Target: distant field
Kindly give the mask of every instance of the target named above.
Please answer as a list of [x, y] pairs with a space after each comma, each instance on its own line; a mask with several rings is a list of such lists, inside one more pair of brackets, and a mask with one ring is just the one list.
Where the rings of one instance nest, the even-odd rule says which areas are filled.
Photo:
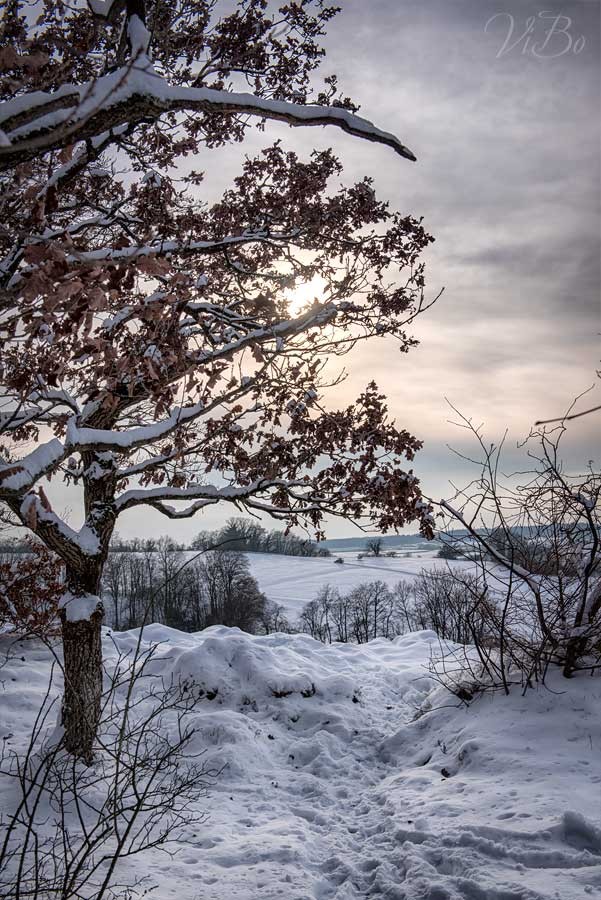
[[[391, 558], [372, 558], [358, 561], [356, 551], [337, 554], [345, 560], [343, 564], [335, 563], [336, 555], [329, 558], [307, 558], [255, 553], [247, 553], [252, 573], [262, 590], [269, 599], [284, 607], [286, 616], [292, 621], [297, 619], [306, 603], [315, 598], [320, 589], [328, 583], [344, 594], [363, 582], [380, 580], [392, 587], [400, 581], [416, 577], [423, 568], [446, 569], [446, 562], [435, 558], [434, 554], [420, 554], [410, 558], [401, 557]], [[450, 563], [455, 566], [466, 566], [464, 562]]]
[[[442, 544], [437, 540], [429, 542], [419, 535], [372, 535], [381, 541], [382, 551], [409, 551], [416, 550], [427, 551], [438, 550]], [[346, 552], [360, 552], [366, 550], [366, 544], [371, 537], [364, 535], [359, 537], [331, 539], [320, 542], [319, 546], [328, 549], [333, 553]]]

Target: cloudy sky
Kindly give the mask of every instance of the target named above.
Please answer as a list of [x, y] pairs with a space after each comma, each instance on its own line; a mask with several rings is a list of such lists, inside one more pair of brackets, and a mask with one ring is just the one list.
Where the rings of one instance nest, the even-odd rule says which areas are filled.
[[[415, 465], [426, 493], [434, 498], [450, 495], [449, 480], [466, 483], [470, 471], [446, 447], [468, 448], [462, 433], [453, 426], [445, 397], [483, 426], [492, 441], [509, 428], [509, 455], [536, 419], [561, 414], [577, 394], [593, 384], [599, 363], [600, 301], [600, 3], [510, 0], [341, 0], [342, 13], [332, 22], [323, 74], [337, 71], [343, 90], [361, 104], [361, 113], [397, 135], [417, 154], [417, 164], [402, 160], [386, 148], [353, 139], [332, 129], [291, 129], [275, 123], [226, 157], [207, 156], [206, 169], [215, 190], [237, 172], [242, 152], [252, 152], [278, 137], [301, 152], [333, 145], [345, 166], [345, 181], [372, 174], [378, 194], [401, 211], [423, 217], [436, 242], [427, 254], [429, 290], [433, 296], [444, 286], [442, 299], [414, 325], [420, 346], [405, 356], [384, 338], [361, 346], [346, 362], [350, 375], [335, 401], [354, 398], [368, 380], [375, 379], [386, 392], [396, 421], [424, 440], [424, 448]], [[183, 540], [201, 528], [219, 526], [231, 509], [191, 521], [169, 522], [151, 511], [137, 512], [118, 524], [125, 535], [169, 532]], [[573, 467], [598, 455], [601, 416], [589, 416], [572, 424], [565, 449]], [[343, 523], [333, 523], [328, 536], [344, 536], [353, 530]], [[582, 401], [582, 408], [601, 402], [601, 389], [597, 388]]]
[[[419, 158], [413, 165], [354, 141], [337, 142], [349, 172], [373, 171], [378, 191], [399, 208], [423, 217], [436, 242], [428, 256], [430, 292], [446, 287], [442, 299], [414, 326], [421, 347], [403, 357], [375, 342], [361, 349], [352, 371], [353, 388], [372, 376], [385, 387], [397, 418], [426, 442], [416, 466], [426, 492], [435, 497], [447, 493], [449, 478], [463, 482], [468, 469], [450, 456], [446, 445], [465, 446], [461, 433], [450, 424], [446, 398], [481, 423], [492, 440], [508, 426], [513, 445], [527, 434], [534, 420], [562, 413], [576, 395], [593, 383], [599, 363], [600, 301], [600, 127], [599, 2], [552, 4], [497, 0], [375, 0], [346, 0], [329, 42], [329, 61], [366, 115], [398, 134]], [[565, 449], [573, 466], [599, 454], [601, 419], [593, 416], [574, 423]], [[599, 388], [582, 401], [585, 406], [601, 402]]]

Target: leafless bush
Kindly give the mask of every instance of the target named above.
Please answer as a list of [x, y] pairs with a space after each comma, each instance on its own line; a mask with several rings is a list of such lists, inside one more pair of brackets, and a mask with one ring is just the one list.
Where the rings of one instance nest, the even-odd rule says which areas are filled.
[[498, 446], [487, 444], [468, 419], [461, 417], [461, 425], [470, 431], [479, 448], [478, 471], [476, 478], [451, 501], [441, 504], [451, 520], [465, 528], [463, 535], [455, 533], [454, 543], [475, 560], [480, 580], [494, 600], [487, 609], [490, 635], [497, 650], [496, 658], [489, 657], [495, 671], [494, 681], [507, 687], [517, 677], [524, 686], [544, 679], [549, 665], [560, 666], [566, 678], [581, 670], [595, 671], [601, 664], [601, 573], [599, 500], [601, 492], [601, 475], [590, 466], [586, 472], [570, 474], [560, 460], [560, 446], [565, 427], [533, 432], [525, 446], [528, 462], [526, 470], [507, 475], [502, 472], [503, 440]]
[[434, 571], [421, 572], [411, 587], [412, 603], [406, 614], [410, 624], [410, 630], [427, 629], [433, 630], [443, 639], [462, 644], [490, 642], [493, 632], [491, 620], [493, 602], [489, 596], [486, 583], [476, 574], [460, 570], [450, 571]]
[[383, 582], [378, 580], [368, 583], [361, 584], [351, 591], [347, 599], [350, 610], [350, 618], [345, 639], [351, 639], [358, 643], [364, 643], [376, 637], [393, 637], [393, 595]]
[[264, 604], [260, 619], [261, 630], [266, 634], [277, 632], [291, 633], [293, 629], [288, 620], [285, 614], [285, 608], [281, 605], [279, 605], [272, 601], [268, 601]]
[[334, 605], [340, 602], [341, 598], [337, 591], [326, 585], [319, 592], [316, 598], [305, 605], [300, 616], [300, 624], [302, 631], [308, 634], [312, 637], [325, 643], [330, 643], [335, 640], [344, 640], [339, 629], [335, 630], [332, 610]]
[[383, 543], [382, 538], [378, 537], [372, 537], [366, 541], [366, 548], [367, 554], [375, 557], [379, 557], [383, 551]]
[[192, 686], [150, 675], [157, 645], [141, 649], [141, 642], [131, 656], [120, 655], [109, 676], [108, 687], [103, 698], [103, 714], [93, 764], [87, 767], [64, 750], [60, 731], [49, 732], [49, 723], [55, 716], [56, 699], [51, 678], [26, 748], [21, 752], [4, 747], [0, 761], [0, 776], [12, 783], [12, 804], [0, 814], [0, 896], [5, 900], [47, 900], [52, 897], [68, 900], [103, 900], [142, 895], [150, 885], [123, 881], [119, 862], [149, 850], [170, 850], [171, 843], [182, 840], [204, 818], [196, 806], [213, 774], [202, 767], [201, 753], [193, 751], [194, 729], [190, 720], [197, 701]]

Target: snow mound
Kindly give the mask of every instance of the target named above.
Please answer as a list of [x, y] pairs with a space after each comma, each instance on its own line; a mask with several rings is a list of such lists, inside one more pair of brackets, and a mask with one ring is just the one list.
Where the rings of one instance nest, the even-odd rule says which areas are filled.
[[[426, 695], [434, 683], [429, 676], [415, 677], [415, 664], [429, 656], [430, 647], [439, 648], [439, 639], [433, 631], [423, 631], [390, 640], [376, 639], [363, 646], [344, 644], [326, 645], [304, 634], [275, 634], [255, 636], [237, 629], [218, 625], [197, 633], [185, 634], [162, 625], [153, 624], [144, 629], [143, 646], [156, 645], [156, 651], [148, 672], [153, 675], [160, 674], [165, 681], [186, 684], [197, 696], [231, 708], [251, 707], [256, 711], [267, 706], [275, 710], [283, 706], [278, 701], [293, 697], [328, 703], [360, 702], [362, 678], [355, 665], [359, 657], [367, 667], [379, 667], [386, 671], [397, 688], [418, 695]], [[132, 652], [140, 635], [138, 629], [111, 635], [115, 646], [122, 653]], [[412, 674], [409, 684], [401, 675], [410, 669]]]
[[353, 680], [347, 676], [333, 671], [322, 660], [324, 646], [306, 636], [297, 636], [293, 643], [279, 639], [277, 635], [257, 639], [236, 629], [215, 626], [208, 629], [197, 647], [185, 650], [176, 656], [171, 671], [174, 678], [192, 684], [220, 703], [257, 706], [294, 695], [307, 699], [316, 695], [325, 701], [352, 700], [355, 688]]
[[[148, 685], [185, 685], [195, 702], [187, 724], [195, 730], [191, 748], [217, 776], [197, 811], [209, 817], [177, 844], [175, 855], [145, 854], [126, 861], [122, 872], [130, 882], [147, 875], [161, 899], [248, 900], [455, 900], [587, 900], [601, 891], [601, 825], [598, 800], [601, 787], [601, 678], [578, 676], [568, 681], [550, 672], [547, 688], [507, 696], [484, 694], [465, 705], [449, 694], [430, 673], [432, 655], [439, 656], [442, 644], [433, 632], [423, 631], [390, 640], [378, 639], [362, 645], [324, 645], [302, 634], [254, 636], [219, 625], [191, 635], [160, 625], [150, 625], [145, 630], [103, 634], [107, 670], [132, 656], [137, 645], [154, 653], [137, 688], [142, 713]], [[0, 673], [1, 737], [7, 748], [24, 746], [52, 665], [52, 652], [35, 642], [22, 642], [11, 652]], [[0, 808], [6, 808], [5, 788], [0, 779]], [[168, 731], [177, 724], [167, 717], [163, 727]]]
[[[392, 710], [402, 696], [413, 711], [418, 708], [435, 684], [421, 668], [433, 645], [440, 645], [434, 632], [421, 632], [389, 641], [380, 638], [363, 645], [325, 645], [304, 634], [275, 634], [254, 636], [236, 629], [217, 625], [189, 635], [155, 623], [146, 627], [141, 638], [139, 630], [111, 634], [114, 655], [131, 655], [139, 640], [143, 650], [154, 648], [152, 661], [144, 667], [149, 680], [160, 677], [165, 685], [180, 684], [196, 700], [195, 713], [189, 724], [195, 729], [193, 751], [202, 751], [207, 768], [219, 772], [219, 784], [256, 777], [266, 764], [271, 772], [282, 766], [304, 772], [318, 779], [333, 777], [351, 745], [366, 731], [374, 709], [386, 704]], [[143, 678], [136, 689], [143, 692], [147, 687]], [[379, 685], [377, 693], [373, 691], [374, 675]]]

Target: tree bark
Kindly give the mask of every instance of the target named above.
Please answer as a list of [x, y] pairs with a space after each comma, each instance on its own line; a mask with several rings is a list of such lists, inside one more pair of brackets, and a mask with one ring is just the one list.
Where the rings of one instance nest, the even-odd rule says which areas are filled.
[[[64, 692], [62, 708], [62, 723], [64, 730], [64, 741], [67, 751], [89, 765], [93, 759], [93, 748], [100, 721], [103, 673], [102, 660], [101, 625], [103, 618], [103, 609], [100, 605], [89, 618], [73, 621], [69, 620], [65, 611], [61, 612], [64, 662]], [[67, 584], [73, 594], [97, 594], [99, 578], [94, 574], [83, 580], [80, 574], [67, 573]]]

